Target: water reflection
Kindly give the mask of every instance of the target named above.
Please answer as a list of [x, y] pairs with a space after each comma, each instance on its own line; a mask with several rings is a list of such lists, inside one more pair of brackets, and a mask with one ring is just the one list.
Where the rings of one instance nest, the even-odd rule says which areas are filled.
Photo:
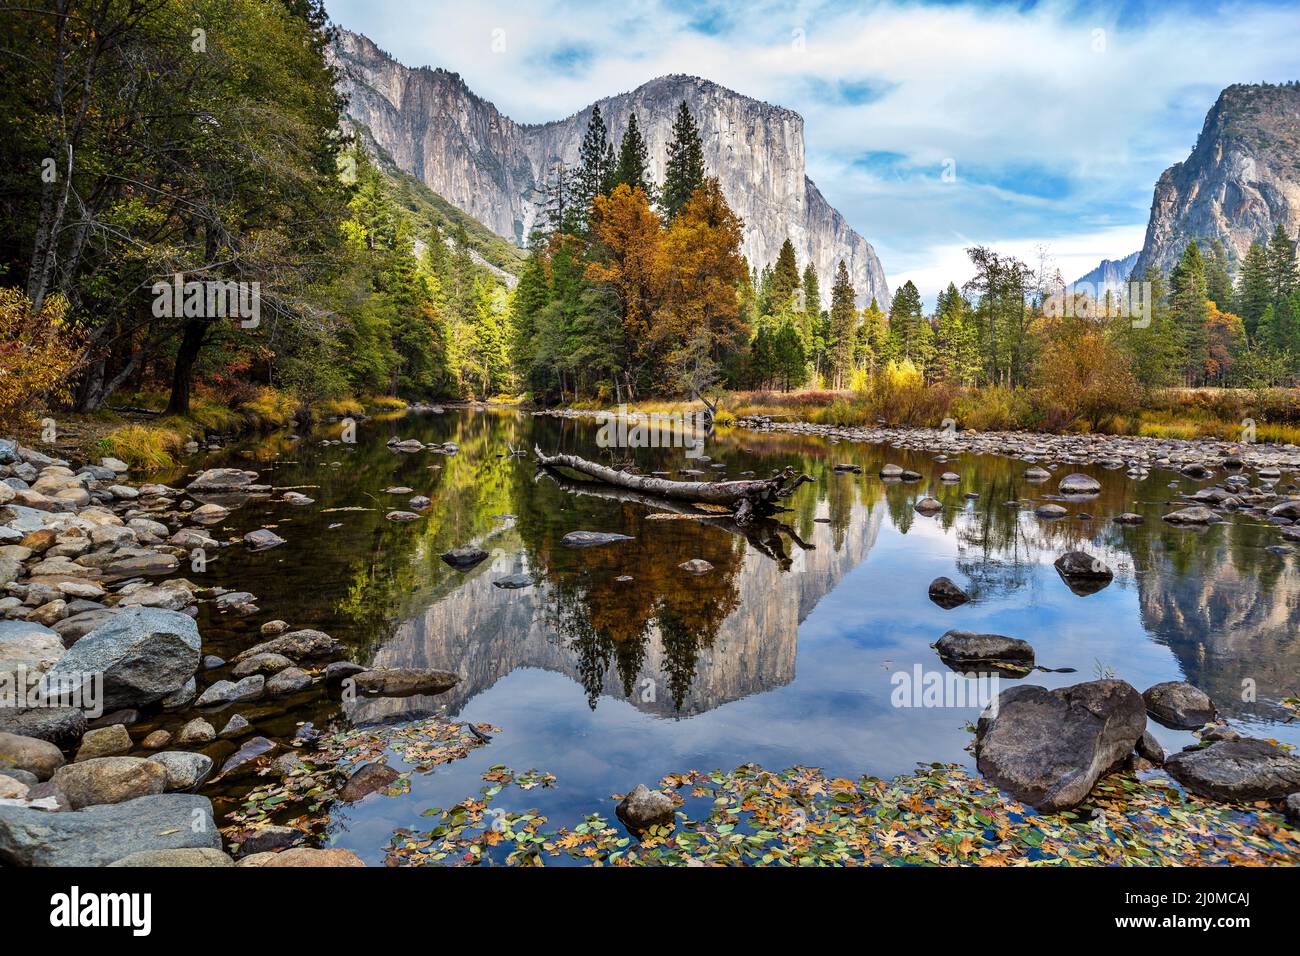
[[[1197, 534], [1160, 521], [1176, 497], [1205, 485], [1164, 471], [1136, 481], [1119, 472], [1085, 467], [1103, 486], [1094, 498], [1061, 500], [1070, 514], [1049, 522], [1032, 511], [1053, 496], [1058, 478], [1037, 484], [1024, 478], [1026, 462], [970, 456], [946, 459], [794, 435], [720, 431], [707, 450], [711, 463], [688, 462], [679, 450], [639, 450], [634, 455], [642, 471], [706, 468], [732, 478], [793, 466], [817, 479], [797, 492], [774, 522], [740, 530], [724, 517], [683, 519], [680, 506], [557, 478], [508, 453], [523, 446], [601, 457], [592, 422], [468, 411], [367, 421], [355, 446], [320, 443], [328, 430], [295, 443], [282, 437], [214, 463], [243, 463], [280, 488], [295, 487], [317, 500], [311, 507], [252, 501], [215, 528], [225, 537], [270, 524], [289, 544], [257, 555], [225, 549], [205, 581], [255, 592], [262, 615], [233, 621], [204, 611], [200, 624], [213, 652], [229, 657], [255, 640], [258, 624], [273, 617], [325, 630], [345, 641], [362, 664], [452, 669], [463, 677], [455, 690], [435, 698], [370, 699], [344, 704], [322, 693], [294, 704], [283, 720], [395, 720], [442, 712], [503, 726], [490, 759], [570, 773], [572, 806], [689, 765], [730, 767], [747, 760], [818, 765], [834, 773], [895, 773], [920, 760], [967, 761], [969, 711], [905, 711], [889, 706], [891, 673], [940, 665], [930, 644], [951, 626], [1028, 639], [1044, 666], [1076, 669], [1074, 674], [1033, 674], [1027, 680], [1058, 687], [1110, 670], [1139, 687], [1185, 677], [1210, 693], [1223, 713], [1295, 744], [1300, 734], [1276, 701], [1300, 689], [1296, 557], [1265, 550], [1280, 543], [1278, 530], [1243, 515]], [[1072, 594], [1051, 566], [1060, 553], [1087, 550], [1115, 571], [1114, 582], [1089, 598]], [[473, 762], [413, 791], [411, 800], [460, 798], [475, 790]], [[944, 574], [971, 593], [972, 602], [947, 612], [927, 600], [927, 585]], [[433, 500], [426, 520], [404, 525], [383, 519], [411, 496], [385, 492], [402, 485]], [[456, 442], [460, 453], [401, 455], [384, 446], [389, 437]], [[491, 557], [467, 574], [447, 568], [438, 555], [464, 543], [483, 547]], [[581, 550], [559, 540], [572, 530], [617, 531], [635, 540]], [[887, 460], [922, 473], [921, 482], [885, 483], [875, 475]], [[937, 516], [920, 515], [912, 505], [927, 492], [944, 504]], [[350, 813], [397, 815], [410, 809], [391, 802]], [[1126, 511], [1144, 515], [1144, 525], [1118, 525], [1110, 519]], [[678, 565], [698, 557], [714, 567], [694, 576]], [[504, 590], [493, 583], [520, 574], [532, 586]], [[1166, 746], [1181, 746], [1189, 736], [1161, 730]], [[1242, 700], [1245, 679], [1255, 682], [1257, 700]], [[835, 472], [836, 463], [857, 464], [863, 474]]]

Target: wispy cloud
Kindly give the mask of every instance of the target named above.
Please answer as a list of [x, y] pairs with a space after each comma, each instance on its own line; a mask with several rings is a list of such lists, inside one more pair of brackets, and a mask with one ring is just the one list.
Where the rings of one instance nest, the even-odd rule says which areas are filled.
[[1186, 156], [1219, 89], [1232, 83], [1296, 79], [1300, 24], [1293, 3], [1144, 3], [830, 2], [826, 0], [689, 3], [684, 0], [633, 0], [616, 9], [595, 0], [447, 2], [421, 9], [401, 0], [334, 0], [329, 6], [337, 23], [364, 32], [408, 65], [440, 65], [461, 73], [472, 88], [519, 121], [538, 122], [567, 115], [595, 100], [673, 71], [701, 75], [748, 95], [795, 109], [805, 116], [809, 173], [832, 203], [876, 246], [891, 277], [926, 276], [923, 292], [934, 295], [936, 270], [957, 268], [950, 251], [972, 241], [1007, 248], [1044, 243], [1091, 262], [1132, 252], [1140, 243], [1155, 180], [1164, 168]]

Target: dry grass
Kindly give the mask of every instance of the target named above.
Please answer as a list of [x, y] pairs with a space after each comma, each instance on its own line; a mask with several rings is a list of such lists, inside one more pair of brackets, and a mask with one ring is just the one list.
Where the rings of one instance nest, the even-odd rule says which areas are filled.
[[184, 436], [169, 428], [150, 425], [128, 424], [113, 430], [97, 443], [104, 454], [118, 458], [130, 465], [146, 469], [158, 469], [174, 467], [184, 444]]

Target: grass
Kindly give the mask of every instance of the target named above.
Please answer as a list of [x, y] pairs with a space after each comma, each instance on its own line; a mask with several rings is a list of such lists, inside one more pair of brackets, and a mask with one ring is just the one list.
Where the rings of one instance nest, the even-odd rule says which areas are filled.
[[383, 395], [377, 395], [365, 398], [362, 403], [367, 408], [379, 411], [393, 411], [402, 410], [407, 407], [407, 403], [403, 400], [395, 396]]
[[361, 402], [352, 398], [322, 400], [312, 405], [311, 411], [314, 418], [342, 417], [357, 416], [363, 415], [365, 410]]
[[184, 444], [184, 437], [173, 429], [156, 425], [128, 424], [115, 429], [99, 440], [98, 445], [103, 454], [123, 460], [130, 466], [148, 469], [160, 469], [174, 467]]

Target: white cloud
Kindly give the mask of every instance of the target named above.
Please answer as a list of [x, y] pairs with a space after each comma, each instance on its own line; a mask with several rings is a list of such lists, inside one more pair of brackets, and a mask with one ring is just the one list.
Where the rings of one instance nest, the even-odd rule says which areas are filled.
[[[958, 235], [1012, 252], [1011, 243], [1047, 242], [1098, 258], [1122, 256], [1138, 247], [1155, 179], [1166, 166], [1186, 156], [1219, 89], [1232, 83], [1295, 79], [1300, 20], [1293, 8], [1254, 4], [1153, 6], [1146, 15], [1125, 20], [1101, 7], [1083, 13], [1056, 2], [1026, 10], [969, 4], [747, 3], [717, 4], [723, 26], [711, 35], [690, 25], [709, 15], [668, 0], [634, 0], [617, 8], [593, 2], [456, 2], [414, 8], [404, 0], [336, 0], [329, 6], [337, 22], [365, 33], [407, 65], [439, 65], [462, 74], [471, 88], [519, 121], [543, 121], [568, 115], [592, 101], [673, 71], [702, 75], [745, 94], [799, 110], [805, 117], [809, 173], [824, 193], [880, 251], [893, 288], [904, 277], [932, 276], [952, 263]], [[898, 167], [884, 172], [862, 157], [896, 153]], [[939, 183], [939, 168], [950, 157], [958, 167], [956, 183]], [[835, 95], [847, 82], [849, 91], [875, 90], [877, 99]], [[563, 69], [550, 57], [572, 52]]]

